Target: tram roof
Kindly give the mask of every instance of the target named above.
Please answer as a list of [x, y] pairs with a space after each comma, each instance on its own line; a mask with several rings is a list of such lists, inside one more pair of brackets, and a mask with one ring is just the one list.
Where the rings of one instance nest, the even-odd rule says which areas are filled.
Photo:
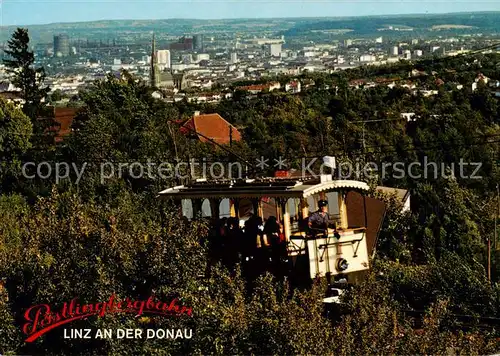
[[215, 180], [209, 181], [200, 179], [188, 185], [176, 186], [159, 192], [158, 196], [162, 198], [185, 199], [236, 198], [260, 198], [264, 197], [287, 198], [305, 198], [323, 192], [337, 191], [343, 189], [347, 190], [368, 191], [369, 187], [365, 182], [350, 180], [333, 180], [331, 175], [324, 175], [316, 177], [282, 178], [268, 178], [221, 180]]

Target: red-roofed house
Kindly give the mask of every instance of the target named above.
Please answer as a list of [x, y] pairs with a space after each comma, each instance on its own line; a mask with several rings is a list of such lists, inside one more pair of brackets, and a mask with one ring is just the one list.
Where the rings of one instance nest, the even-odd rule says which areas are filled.
[[352, 87], [356, 88], [356, 89], [366, 84], [366, 81], [363, 79], [354, 79], [356, 80], [352, 80], [349, 82], [349, 86]]
[[201, 142], [211, 142], [206, 138], [209, 138], [219, 144], [228, 144], [232, 141], [240, 141], [242, 138], [240, 132], [232, 125], [216, 113], [208, 114], [200, 114], [197, 111], [194, 116], [183, 125], [180, 130], [183, 134], [196, 136]]
[[237, 87], [236, 89], [238, 90], [247, 91], [251, 93], [252, 94], [256, 94], [264, 91], [267, 90], [271, 91], [280, 89], [281, 87], [279, 82], [272, 82], [265, 84], [253, 85]]
[[54, 119], [60, 126], [55, 139], [56, 142], [62, 142], [63, 138], [71, 133], [71, 126], [75, 117], [78, 115], [78, 108], [62, 108], [64, 107], [57, 108], [57, 106], [54, 110]]
[[49, 119], [55, 121], [56, 125], [48, 129], [49, 132], [55, 132], [55, 142], [59, 143], [63, 141], [65, 136], [69, 135], [71, 132], [71, 126], [80, 109], [78, 108], [58, 107], [54, 107], [52, 112], [49, 117], [40, 117], [39, 120], [45, 120]]

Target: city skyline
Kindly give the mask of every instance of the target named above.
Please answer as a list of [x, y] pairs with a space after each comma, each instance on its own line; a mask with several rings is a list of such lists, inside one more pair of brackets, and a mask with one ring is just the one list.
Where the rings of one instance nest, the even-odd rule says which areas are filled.
[[430, 1], [415, 1], [411, 0], [393, 1], [336, 1], [332, 2], [320, 1], [275, 1], [271, 2], [257, 1], [241, 1], [237, 2], [229, 0], [209, 1], [200, 0], [196, 1], [181, 0], [171, 1], [140, 1], [135, 0], [121, 1], [108, 0], [104, 2], [88, 1], [68, 1], [54, 0], [48, 1], [16, 0], [5, 0], [1, 3], [1, 26], [38, 25], [56, 23], [86, 22], [112, 20], [155, 20], [178, 19], [218, 20], [229, 19], [278, 18], [317, 17], [344, 17], [437, 14], [467, 12], [473, 12], [500, 11], [500, 3], [496, 1], [482, 1], [468, 2], [452, 0]]

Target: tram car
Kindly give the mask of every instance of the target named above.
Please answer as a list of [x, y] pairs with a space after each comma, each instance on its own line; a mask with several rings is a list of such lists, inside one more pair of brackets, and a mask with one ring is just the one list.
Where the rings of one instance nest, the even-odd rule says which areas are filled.
[[[198, 179], [189, 184], [172, 187], [159, 192], [159, 198], [173, 200], [188, 218], [220, 218], [229, 217], [238, 219], [243, 227], [249, 219], [257, 217], [264, 224], [269, 219], [275, 219], [282, 227], [289, 278], [306, 278], [310, 280], [327, 277], [332, 284], [342, 282], [355, 283], [359, 276], [370, 269], [370, 252], [372, 248], [367, 241], [367, 228], [366, 197], [369, 187], [365, 182], [353, 180], [337, 180], [331, 175], [306, 177], [267, 177], [251, 179], [223, 179], [210, 181], [205, 179]], [[320, 201], [327, 201], [328, 225], [320, 231], [311, 227], [310, 216], [316, 212]], [[351, 222], [348, 218], [348, 195], [356, 192], [358, 208]], [[263, 242], [257, 242], [258, 248], [265, 249], [271, 245], [264, 237]]]

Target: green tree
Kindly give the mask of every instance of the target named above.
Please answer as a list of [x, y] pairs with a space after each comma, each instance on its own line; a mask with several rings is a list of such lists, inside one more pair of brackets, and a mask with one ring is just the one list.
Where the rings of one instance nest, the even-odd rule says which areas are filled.
[[[178, 126], [174, 122], [178, 117], [178, 112], [173, 106], [152, 97], [152, 89], [143, 83], [130, 76], [119, 79], [110, 76], [105, 80], [97, 82], [89, 89], [80, 93], [83, 103], [81, 111], [73, 123], [74, 133], [66, 140], [67, 144], [62, 153], [67, 161], [76, 163], [81, 167], [86, 164], [84, 180], [79, 183], [83, 194], [95, 195], [99, 199], [106, 200], [104, 190], [97, 193], [98, 189], [110, 189], [115, 194], [115, 189], [121, 190], [124, 185], [130, 185], [137, 191], [149, 190], [155, 193], [172, 181], [162, 181], [156, 169], [162, 162], [173, 163], [177, 154], [187, 162], [187, 152], [189, 144], [185, 143], [186, 138], [179, 134]], [[149, 159], [152, 165], [150, 175], [146, 167], [141, 175], [138, 166], [147, 167]], [[101, 182], [101, 166], [110, 177]]]
[[22, 96], [25, 101], [23, 110], [32, 120], [36, 119], [43, 101], [46, 97], [49, 91], [49, 87], [43, 87], [43, 83], [45, 79], [45, 71], [43, 67], [37, 68], [34, 67], [35, 58], [34, 54], [29, 47], [30, 38], [27, 29], [18, 28], [13, 34], [11, 39], [8, 42], [8, 48], [4, 51], [11, 59], [4, 59], [4, 63], [9, 71], [14, 75], [13, 84], [21, 89]]
[[65, 95], [64, 95], [60, 89], [56, 89], [50, 96], [50, 100], [53, 102], [56, 102], [61, 100], [65, 98], [67, 96]]
[[12, 104], [7, 102], [0, 98], [0, 180], [1, 184], [0, 188], [0, 192], [10, 191], [15, 184], [21, 179], [21, 160], [24, 155], [31, 147], [32, 125], [29, 118], [19, 109]]
[[31, 147], [30, 139], [32, 134], [32, 125], [29, 119], [20, 109], [0, 98], [0, 152], [2, 158], [11, 160], [17, 158]]

